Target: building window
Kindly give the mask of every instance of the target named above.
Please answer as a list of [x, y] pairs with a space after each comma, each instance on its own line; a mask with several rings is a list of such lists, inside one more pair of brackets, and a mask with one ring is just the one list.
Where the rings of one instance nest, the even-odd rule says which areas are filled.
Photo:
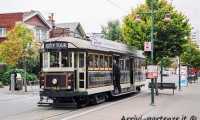
[[0, 28], [0, 37], [6, 37], [6, 28]]
[[37, 28], [35, 29], [36, 35], [37, 40], [42, 41], [44, 41], [48, 39], [48, 30], [44, 28]]

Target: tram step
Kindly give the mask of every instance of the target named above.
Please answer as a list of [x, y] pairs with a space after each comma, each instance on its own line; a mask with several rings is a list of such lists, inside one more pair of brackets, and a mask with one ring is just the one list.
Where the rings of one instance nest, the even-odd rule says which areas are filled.
[[125, 92], [118, 94], [114, 94], [111, 96], [116, 96], [114, 97], [123, 95], [127, 94], [137, 92], [135, 91], [128, 91], [130, 92]]
[[38, 103], [38, 107], [77, 107], [77, 103]]

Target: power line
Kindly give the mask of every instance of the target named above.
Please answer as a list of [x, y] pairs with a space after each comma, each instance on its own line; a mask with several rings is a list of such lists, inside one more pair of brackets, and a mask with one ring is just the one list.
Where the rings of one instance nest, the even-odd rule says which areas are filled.
[[108, 0], [106, 1], [108, 1], [119, 8], [128, 13], [129, 13], [129, 12], [119, 6], [112, 2]]

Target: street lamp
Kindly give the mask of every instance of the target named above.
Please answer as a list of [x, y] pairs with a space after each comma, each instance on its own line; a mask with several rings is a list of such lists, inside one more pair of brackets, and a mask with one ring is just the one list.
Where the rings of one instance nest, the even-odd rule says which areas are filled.
[[[141, 22], [142, 20], [140, 18], [139, 14], [151, 14], [151, 61], [153, 66], [154, 64], [154, 57], [153, 59], [154, 54], [153, 45], [154, 45], [153, 32], [154, 26], [153, 28], [154, 22], [154, 14], [157, 13], [168, 13], [165, 15], [165, 19], [162, 20], [165, 21], [169, 21], [171, 20], [169, 16], [168, 12], [154, 12], [154, 0], [152, 0], [151, 3], [151, 12], [143, 12], [137, 13], [136, 17], [135, 22]], [[155, 106], [154, 101], [154, 80], [155, 79], [151, 78], [151, 86], [152, 84], [151, 89], [151, 104], [149, 105]]]

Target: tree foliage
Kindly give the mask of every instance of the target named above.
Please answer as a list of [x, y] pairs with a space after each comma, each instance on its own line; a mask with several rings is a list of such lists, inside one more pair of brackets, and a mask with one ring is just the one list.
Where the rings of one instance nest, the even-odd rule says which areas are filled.
[[16, 66], [20, 68], [23, 64], [25, 62], [24, 59], [25, 57], [29, 58], [33, 60], [37, 58], [38, 54], [38, 50], [39, 46], [37, 43], [36, 39], [35, 39], [33, 30], [27, 28], [25, 24], [21, 23], [17, 24], [16, 24], [12, 30], [8, 31], [6, 36], [7, 38], [0, 46], [0, 60], [5, 63], [9, 66]]
[[122, 33], [122, 27], [121, 29], [119, 20], [115, 20], [113, 21], [109, 21], [107, 22], [107, 26], [101, 26], [102, 30], [101, 33], [103, 33], [105, 37], [103, 38], [110, 40], [124, 43], [124, 41]]
[[[196, 45], [191, 43], [191, 46], [189, 42], [186, 46], [186, 48], [187, 48], [184, 52], [180, 57], [182, 62], [186, 63], [189, 67], [191, 67], [200, 68], [200, 61], [199, 63], [200, 59], [200, 51], [196, 49]], [[191, 65], [190, 63], [191, 60]]]
[[[155, 0], [154, 3], [154, 9], [155, 7], [154, 14], [154, 25], [153, 23], [154, 31], [153, 33], [154, 37], [154, 60], [157, 64], [161, 58], [168, 56], [169, 57], [173, 57], [177, 55], [180, 55], [184, 50], [184, 45], [188, 43], [188, 40], [184, 37], [189, 35], [191, 30], [191, 29], [188, 18], [180, 12], [176, 11], [172, 5], [165, 0]], [[132, 12], [123, 19], [123, 23], [124, 23], [122, 27], [124, 39], [126, 40], [127, 44], [135, 47], [136, 49], [143, 50], [144, 46], [144, 42], [151, 41], [151, 14], [142, 14], [142, 12], [150, 12], [151, 10], [151, 0], [146, 0], [146, 3], [139, 6], [135, 9], [132, 9]], [[161, 12], [168, 11], [170, 15], [171, 21], [168, 22], [164, 22], [163, 19], [165, 18], [165, 14]], [[140, 16], [143, 21], [143, 22], [138, 23], [134, 21], [136, 17], [137, 12], [141, 12]], [[151, 52], [145, 52], [145, 55], [148, 57], [147, 60], [151, 60], [150, 59]], [[174, 51], [178, 51], [179, 52], [174, 52]]]
[[[162, 61], [162, 64], [164, 68], [165, 68], [169, 67], [172, 63], [172, 59], [168, 57], [164, 57]], [[158, 64], [160, 65], [161, 64], [161, 60]]]
[[178, 67], [178, 62], [173, 62], [171, 65], [172, 68], [177, 69]]

